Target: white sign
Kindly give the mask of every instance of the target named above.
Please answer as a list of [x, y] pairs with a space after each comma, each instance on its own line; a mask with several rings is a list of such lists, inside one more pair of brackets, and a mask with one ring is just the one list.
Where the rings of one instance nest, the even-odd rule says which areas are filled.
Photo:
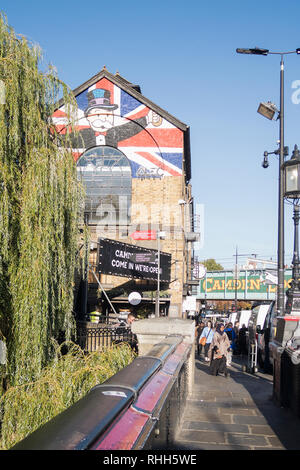
[[278, 279], [277, 275], [272, 274], [274, 273], [266, 272], [265, 283], [268, 284], [276, 284], [274, 285], [278, 284]]
[[263, 284], [268, 285], [277, 285], [278, 283], [278, 279], [277, 275], [271, 272], [267, 272], [266, 270], [265, 277], [260, 275], [260, 279]]
[[136, 292], [131, 292], [128, 297], [128, 300], [131, 305], [138, 305], [141, 301], [141, 297], [140, 293]]
[[195, 278], [199, 279], [203, 279], [205, 276], [207, 271], [206, 267], [202, 264], [200, 263], [196, 263], [193, 269], [193, 274]]
[[196, 296], [187, 296], [183, 303], [183, 311], [196, 311]]

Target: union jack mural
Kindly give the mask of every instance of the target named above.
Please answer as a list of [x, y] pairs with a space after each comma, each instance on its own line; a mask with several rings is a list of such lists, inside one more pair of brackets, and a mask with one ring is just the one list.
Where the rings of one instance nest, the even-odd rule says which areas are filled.
[[[148, 177], [182, 176], [183, 148], [183, 132], [158, 114], [115, 84], [106, 78], [101, 78], [98, 82], [76, 96], [78, 107], [76, 119], [76, 126], [79, 136], [72, 141], [74, 156], [76, 160], [89, 148], [100, 145], [105, 145], [115, 147], [125, 154], [130, 162], [132, 170], [132, 176], [137, 178]], [[68, 125], [66, 115], [63, 106], [53, 114], [53, 122], [62, 136], [67, 133]]]

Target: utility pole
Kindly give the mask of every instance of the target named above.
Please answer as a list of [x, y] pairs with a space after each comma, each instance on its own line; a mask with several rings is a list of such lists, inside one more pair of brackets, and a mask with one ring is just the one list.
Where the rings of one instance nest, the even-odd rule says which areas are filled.
[[238, 271], [238, 257], [242, 257], [253, 256], [256, 258], [257, 254], [238, 254], [238, 248], [236, 245], [236, 252], [234, 256], [235, 256], [235, 271], [234, 269], [235, 277], [235, 309], [237, 312], [237, 289]]

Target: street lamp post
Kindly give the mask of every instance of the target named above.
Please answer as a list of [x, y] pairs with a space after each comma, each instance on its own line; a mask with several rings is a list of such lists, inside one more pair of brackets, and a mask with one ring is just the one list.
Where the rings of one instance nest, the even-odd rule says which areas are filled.
[[165, 232], [163, 232], [157, 231], [157, 269], [158, 267], [157, 274], [157, 289], [156, 293], [155, 312], [155, 317], [159, 319], [160, 313], [160, 251], [161, 253], [160, 244], [160, 240], [165, 238]]
[[300, 312], [300, 283], [299, 279], [300, 275], [299, 268], [299, 238], [298, 231], [300, 216], [300, 209], [299, 205], [300, 193], [300, 154], [297, 146], [295, 145], [291, 159], [287, 161], [283, 164], [284, 180], [284, 198], [292, 200], [293, 208], [294, 232], [294, 240], [292, 279], [291, 286], [287, 291], [286, 313], [289, 314], [293, 312], [299, 314]]
[[[285, 298], [284, 289], [284, 207], [282, 167], [284, 160], [285, 151], [284, 144], [284, 65], [283, 56], [289, 54], [294, 54], [292, 53], [300, 54], [300, 47], [293, 51], [285, 52], [271, 52], [267, 49], [254, 48], [252, 49], [236, 49], [236, 53], [258, 55], [281, 55], [280, 68], [280, 108], [278, 118], [280, 122], [279, 135], [279, 151], [274, 153], [279, 153], [279, 180], [278, 187], [279, 185], [278, 196], [278, 228], [277, 265], [278, 277], [277, 300], [277, 307], [278, 315], [284, 315], [284, 302]], [[265, 113], [261, 107], [257, 110], [270, 120], [274, 117], [269, 114]]]

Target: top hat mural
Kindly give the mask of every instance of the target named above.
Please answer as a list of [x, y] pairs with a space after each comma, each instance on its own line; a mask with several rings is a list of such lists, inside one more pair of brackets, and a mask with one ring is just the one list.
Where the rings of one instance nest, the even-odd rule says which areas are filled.
[[87, 93], [88, 102], [88, 106], [85, 110], [85, 115], [87, 116], [93, 108], [98, 108], [107, 110], [112, 111], [118, 108], [118, 105], [116, 104], [111, 103], [111, 94], [109, 90], [98, 88], [92, 90]]

